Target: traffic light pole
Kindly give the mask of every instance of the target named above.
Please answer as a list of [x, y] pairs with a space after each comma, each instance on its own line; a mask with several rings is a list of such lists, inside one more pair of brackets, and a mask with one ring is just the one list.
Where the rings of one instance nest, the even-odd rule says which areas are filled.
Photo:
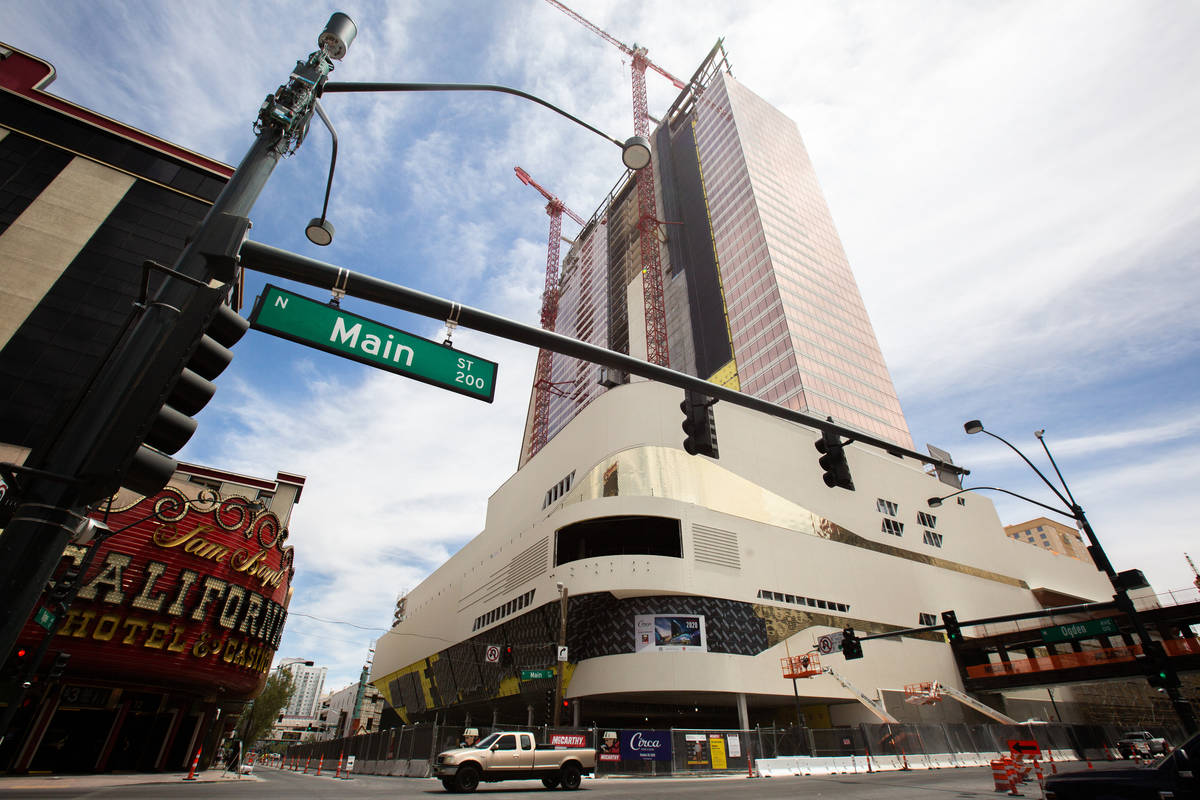
[[[334, 67], [324, 32], [320, 49], [301, 62], [285, 84], [267, 98], [259, 112], [255, 140], [155, 297], [137, 312], [138, 317], [74, 407], [53, 426], [55, 436], [30, 452], [21, 500], [0, 540], [0, 653], [8, 656], [60, 559], [70, 537], [86, 519], [88, 505], [115, 491], [142, 438], [131, 431], [143, 432], [172, 389], [178, 368], [203, 333], [202, 324], [194, 331], [179, 330], [178, 321], [203, 317], [206, 303], [214, 313], [237, 277], [237, 253], [249, 227], [248, 214], [280, 159], [298, 146], [308, 128], [319, 87]], [[180, 347], [182, 357], [163, 363], [166, 345]], [[221, 283], [220, 291], [206, 291], [195, 284]], [[335, 14], [325, 32], [329, 32], [339, 17], [353, 27], [347, 16]], [[354, 34], [342, 24], [341, 31], [351, 42]], [[189, 347], [179, 343], [188, 338], [194, 339]]]
[[[1182, 725], [1190, 735], [1199, 729], [1195, 712], [1179, 691], [1180, 681], [1174, 666], [1170, 662], [1161, 643], [1153, 639], [1141, 619], [1129, 595], [1126, 583], [1115, 570], [1089, 522], [1083, 509], [1076, 501], [1044, 439], [1044, 431], [1040, 430], [1035, 433], [1062, 484], [1065, 496], [1021, 450], [1004, 438], [986, 429], [980, 420], [971, 420], [963, 425], [967, 434], [983, 433], [1001, 442], [1014, 452], [1027, 464], [1068, 510], [1059, 509], [1003, 489], [998, 490], [1075, 520], [1089, 542], [1088, 551], [1096, 567], [1106, 575], [1114, 591], [1113, 599], [1117, 609], [1124, 613], [1135, 633], [1143, 655], [1141, 662], [1149, 683], [1165, 693]], [[930, 507], [937, 507], [943, 500], [973, 489], [963, 489], [939, 498], [929, 498]]]

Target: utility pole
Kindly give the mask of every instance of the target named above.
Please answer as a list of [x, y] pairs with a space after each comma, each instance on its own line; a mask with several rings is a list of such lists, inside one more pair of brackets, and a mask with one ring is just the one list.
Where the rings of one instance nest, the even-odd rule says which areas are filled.
[[[556, 659], [558, 658], [558, 653], [567, 646], [567, 625], [568, 591], [564, 583], [557, 583], [560, 594], [560, 624], [558, 642], [556, 650]], [[566, 660], [556, 660], [556, 666], [556, 688], [552, 727], [556, 728], [560, 726], [563, 701], [563, 683]]]
[[[237, 280], [239, 252], [250, 226], [248, 215], [279, 160], [299, 147], [307, 131], [321, 87], [356, 35], [356, 25], [341, 12], [333, 14], [317, 41], [320, 49], [299, 62], [287, 81], [264, 100], [255, 123], [256, 138], [187, 247], [166, 273], [163, 287], [138, 310], [137, 317], [76, 404], [57, 420], [54, 437], [33, 451], [23, 465], [13, 470], [26, 477], [17, 508], [0, 541], [0, 655], [8, 656], [54, 570], [71, 535], [87, 522], [88, 507], [112, 494], [120, 485], [153, 486], [151, 476], [127, 484], [144, 438], [208, 326]], [[163, 486], [176, 465], [173, 459], [151, 450], [149, 469]]]

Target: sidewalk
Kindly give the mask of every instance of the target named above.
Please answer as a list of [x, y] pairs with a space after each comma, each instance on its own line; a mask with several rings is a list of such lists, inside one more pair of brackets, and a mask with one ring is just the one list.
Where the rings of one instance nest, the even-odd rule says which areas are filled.
[[[0, 797], [8, 790], [69, 788], [74, 789], [104, 789], [118, 786], [163, 783], [183, 783], [188, 772], [165, 773], [121, 773], [54, 775], [0, 775]], [[194, 783], [209, 783], [240, 780], [233, 771], [225, 772], [221, 769], [211, 769], [196, 773]], [[241, 775], [240, 781], [258, 781], [254, 775]]]

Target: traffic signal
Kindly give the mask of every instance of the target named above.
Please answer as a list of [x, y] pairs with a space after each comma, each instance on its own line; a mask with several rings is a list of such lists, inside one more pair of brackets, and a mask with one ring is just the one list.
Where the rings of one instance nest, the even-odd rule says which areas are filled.
[[1142, 646], [1147, 659], [1149, 670], [1147, 677], [1149, 684], [1157, 688], [1178, 688], [1181, 684], [1179, 677], [1169, 665], [1167, 656], [1162, 644], [1156, 641], [1149, 641]]
[[66, 604], [70, 598], [73, 598], [81, 572], [80, 568], [72, 562], [63, 570], [55, 581], [53, 586], [48, 593], [48, 599], [51, 603]]
[[225, 290], [195, 286], [191, 297], [175, 315], [174, 325], [166, 324], [161, 346], [130, 387], [129, 396], [82, 470], [85, 496], [89, 503], [109, 495], [121, 485], [147, 496], [156, 493], [166, 484], [178, 465], [171, 455], [183, 447], [198, 426], [192, 416], [200, 411], [215, 393], [214, 380], [232, 360], [231, 348], [247, 331], [249, 323], [223, 302]]
[[546, 714], [545, 718], [548, 724], [553, 717], [554, 696], [555, 694], [554, 690], [547, 689], [545, 692], [545, 708]]
[[54, 681], [60, 679], [71, 657], [69, 653], [59, 652], [49, 670], [47, 676], [47, 681]]
[[705, 455], [715, 459], [719, 457], [714, 415], [712, 407], [716, 400], [691, 390], [685, 390], [685, 399], [679, 404], [684, 416], [682, 428], [686, 435], [683, 444], [685, 451], [691, 455]]
[[957, 645], [962, 643], [962, 634], [954, 611], [946, 611], [941, 614], [948, 642], [952, 645]]
[[110, 495], [122, 486], [150, 496], [165, 486], [178, 465], [171, 456], [187, 442], [197, 426], [193, 416], [208, 403], [216, 389], [212, 382], [232, 360], [230, 349], [248, 329], [248, 322], [225, 303], [237, 271], [237, 256], [249, 228], [249, 219], [220, 213], [204, 223], [192, 252], [204, 261], [204, 280], [196, 279], [197, 269], [184, 267], [181, 273], [147, 262], [143, 268], [167, 271], [167, 282], [157, 296], [140, 306], [142, 318], [136, 324], [137, 337], [119, 341], [112, 360], [120, 365], [110, 378], [124, 389], [101, 397], [103, 423], [79, 470], [78, 504], [90, 504]]
[[855, 490], [845, 453], [845, 444], [836, 432], [829, 430], [823, 430], [821, 439], [814, 443], [815, 448], [821, 455], [818, 462], [824, 471], [823, 478], [826, 485], [831, 488], [838, 487], [853, 491]]
[[507, 644], [502, 647], [500, 661], [501, 665], [506, 666], [511, 666], [513, 663], [513, 657], [514, 653], [512, 644]]
[[12, 652], [9, 658], [3, 663], [3, 667], [0, 670], [0, 678], [5, 680], [14, 678], [24, 673], [30, 657], [29, 651], [23, 647], [17, 647]]
[[862, 647], [852, 627], [843, 628], [842, 649], [843, 657], [847, 660], [859, 659], [863, 657]]

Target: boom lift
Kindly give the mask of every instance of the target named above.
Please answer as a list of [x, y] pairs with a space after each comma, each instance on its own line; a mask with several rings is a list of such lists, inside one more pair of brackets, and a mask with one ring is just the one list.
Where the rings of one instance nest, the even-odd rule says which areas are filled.
[[908, 685], [905, 689], [907, 703], [926, 704], [939, 701], [944, 696], [948, 696], [986, 716], [1002, 724], [1017, 725], [1018, 721], [990, 707], [966, 693], [936, 681]]

